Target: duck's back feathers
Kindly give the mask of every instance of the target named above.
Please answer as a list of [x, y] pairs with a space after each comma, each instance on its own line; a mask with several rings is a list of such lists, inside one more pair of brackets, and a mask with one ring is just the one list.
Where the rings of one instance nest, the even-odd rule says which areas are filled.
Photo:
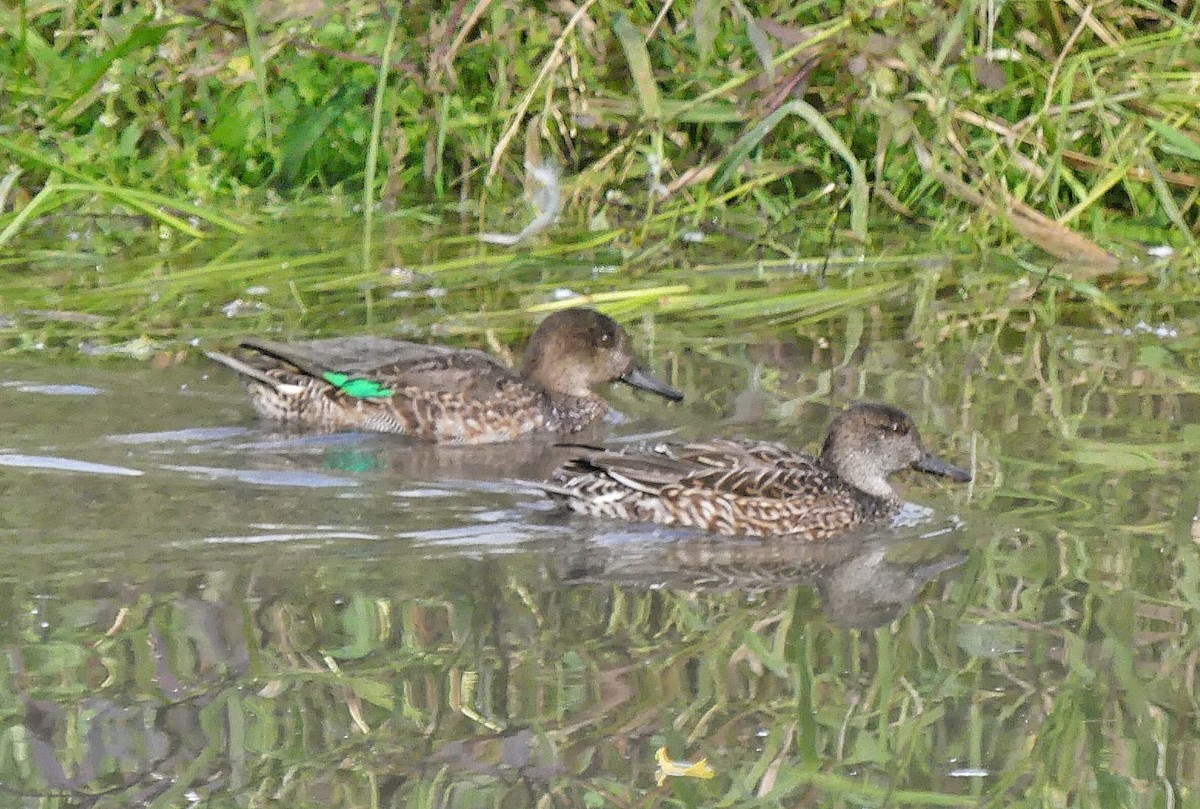
[[355, 377], [372, 379], [392, 389], [419, 388], [480, 398], [485, 398], [521, 380], [514, 371], [483, 352], [367, 336], [309, 341], [298, 344], [285, 344], [256, 338], [243, 340], [240, 345], [258, 354], [263, 365], [277, 368], [279, 363], [292, 366], [296, 371], [321, 379], [327, 371]]

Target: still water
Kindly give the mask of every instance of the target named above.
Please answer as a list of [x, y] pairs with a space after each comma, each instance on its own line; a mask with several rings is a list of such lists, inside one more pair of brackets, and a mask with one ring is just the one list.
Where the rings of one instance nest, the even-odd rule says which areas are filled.
[[[617, 525], [559, 513], [531, 486], [556, 460], [544, 445], [436, 449], [386, 435], [285, 435], [255, 420], [233, 376], [194, 357], [161, 371], [130, 360], [41, 363], [19, 356], [0, 366], [0, 636], [4, 645], [0, 690], [0, 805], [517, 807], [634, 806], [1192, 806], [1200, 765], [1195, 674], [1200, 656], [1200, 562], [1194, 529], [1200, 485], [1191, 460], [1200, 442], [1200, 387], [1195, 330], [1065, 325], [1045, 313], [961, 328], [948, 315], [897, 300], [896, 311], [867, 307], [807, 328], [751, 338], [698, 336], [644, 318], [628, 324], [636, 342], [654, 328], [653, 366], [690, 395], [676, 408], [618, 389], [609, 396], [626, 417], [608, 428], [613, 437], [747, 435], [813, 448], [832, 412], [856, 398], [887, 400], [911, 412], [931, 450], [976, 472], [971, 486], [901, 474], [897, 488], [933, 514], [824, 544], [708, 540], [678, 531]], [[710, 765], [658, 782], [659, 757]]]

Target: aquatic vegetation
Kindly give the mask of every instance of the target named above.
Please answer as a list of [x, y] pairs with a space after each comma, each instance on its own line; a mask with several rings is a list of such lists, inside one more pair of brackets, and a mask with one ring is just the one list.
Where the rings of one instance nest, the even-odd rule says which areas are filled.
[[[449, 336], [480, 344], [520, 339], [537, 313], [587, 303], [622, 318], [656, 311], [711, 337], [728, 328], [812, 324], [901, 294], [931, 300], [981, 325], [997, 311], [1028, 311], [1050, 295], [1104, 326], [1122, 317], [1122, 298], [1146, 307], [1152, 320], [1196, 291], [1190, 274], [1197, 209], [1196, 19], [1165, 3], [1109, 4], [1080, 11], [1015, 4], [758, 4], [686, 0], [656, 9], [597, 1], [541, 11], [510, 0], [453, 4], [412, 3], [390, 18], [371, 3], [280, 2], [263, 9], [238, 1], [205, 9], [47, 3], [0, 10], [0, 57], [12, 126], [0, 132], [0, 151], [10, 163], [0, 184], [0, 338], [7, 349], [102, 352], [142, 340], [159, 363], [181, 358], [190, 343], [235, 332], [358, 332], [396, 321], [406, 337]], [[479, 244], [481, 232], [519, 245]]]

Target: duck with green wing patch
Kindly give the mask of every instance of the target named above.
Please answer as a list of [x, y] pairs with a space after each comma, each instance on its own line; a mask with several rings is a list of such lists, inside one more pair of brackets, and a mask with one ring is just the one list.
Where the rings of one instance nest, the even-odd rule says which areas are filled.
[[641, 365], [624, 328], [606, 316], [588, 309], [573, 308], [548, 316], [531, 337], [519, 373], [482, 352], [375, 337], [351, 337], [286, 344], [260, 339], [242, 340], [244, 354], [236, 357], [209, 351], [208, 357], [242, 374], [258, 414], [279, 422], [324, 430], [362, 430], [410, 435], [446, 443], [486, 443], [512, 440], [536, 432], [568, 434], [577, 432], [608, 412], [608, 404], [593, 390], [602, 384], [620, 381], [677, 402], [683, 395], [654, 376]]

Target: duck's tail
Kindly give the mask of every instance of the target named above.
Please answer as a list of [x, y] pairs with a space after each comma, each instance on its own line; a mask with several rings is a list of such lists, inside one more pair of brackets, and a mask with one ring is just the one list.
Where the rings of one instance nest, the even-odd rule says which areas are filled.
[[262, 370], [234, 357], [217, 352], [205, 351], [205, 355], [212, 360], [228, 367], [243, 376], [259, 382], [278, 392], [288, 384], [272, 377]]
[[533, 481], [523, 480], [519, 482], [541, 492], [555, 499], [565, 499], [578, 496], [578, 493], [567, 487], [555, 485], [552, 481]]

